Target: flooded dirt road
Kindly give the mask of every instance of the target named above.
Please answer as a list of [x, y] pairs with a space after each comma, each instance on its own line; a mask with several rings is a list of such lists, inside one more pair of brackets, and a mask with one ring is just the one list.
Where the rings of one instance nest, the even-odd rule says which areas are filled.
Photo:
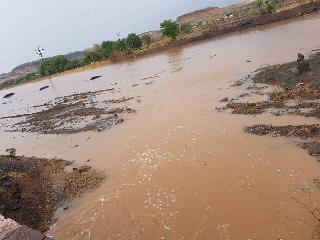
[[[240, 88], [230, 86], [234, 82], [253, 72], [259, 67], [293, 60], [298, 52], [306, 53], [320, 47], [320, 15], [314, 15], [287, 22], [236, 34], [148, 57], [129, 63], [114, 65], [25, 85], [0, 92], [2, 96], [14, 90], [15, 95], [9, 99], [1, 99], [0, 117], [11, 115], [29, 113], [36, 110], [29, 107], [42, 104], [57, 97], [113, 87], [113, 91], [95, 97], [94, 101], [135, 97], [127, 103], [137, 111], [118, 126], [98, 132], [92, 131], [63, 135], [11, 132], [1, 132], [0, 149], [3, 153], [6, 148], [15, 147], [18, 154], [48, 158], [57, 157], [74, 161], [78, 164], [90, 163], [93, 167], [105, 170], [107, 177], [100, 188], [72, 202], [66, 211], [57, 211], [58, 221], [50, 231], [55, 239], [94, 240], [117, 239], [149, 239], [215, 239], [220, 240], [241, 239], [319, 239], [319, 222], [311, 212], [320, 206], [320, 192], [312, 180], [320, 176], [320, 163], [300, 148], [296, 147], [292, 139], [263, 137], [246, 134], [243, 130], [245, 126], [264, 123], [279, 124], [290, 122], [294, 124], [317, 123], [317, 119], [291, 116], [276, 117], [268, 113], [257, 116], [232, 115], [220, 112], [214, 108], [222, 106], [219, 100], [225, 97], [236, 97], [243, 92]], [[12, 119], [2, 119], [2, 131]], [[103, 76], [93, 81], [88, 81], [94, 74]], [[51, 86], [42, 92], [38, 89], [45, 85]]]

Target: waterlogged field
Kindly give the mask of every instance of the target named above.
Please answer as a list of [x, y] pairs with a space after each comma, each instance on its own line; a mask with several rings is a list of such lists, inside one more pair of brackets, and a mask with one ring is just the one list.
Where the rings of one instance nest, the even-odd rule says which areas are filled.
[[[230, 35], [134, 61], [58, 77], [21, 86], [0, 92], [1, 96], [11, 92], [16, 94], [8, 99], [1, 99], [0, 117], [23, 115], [19, 117], [1, 119], [0, 151], [13, 147], [17, 149], [17, 154], [49, 158], [56, 157], [72, 161], [79, 165], [87, 164], [105, 172], [106, 178], [99, 188], [70, 203], [68, 209], [56, 212], [58, 220], [49, 231], [56, 239], [93, 239], [97, 240], [114, 239], [217, 239], [222, 240], [237, 239], [316, 239], [319, 222], [314, 215], [319, 208], [320, 192], [313, 180], [319, 178], [320, 166], [319, 162], [302, 149], [297, 147], [293, 139], [264, 137], [247, 134], [243, 131], [244, 127], [260, 123], [278, 125], [285, 123], [300, 124], [317, 123], [318, 119], [286, 115], [277, 117], [267, 113], [255, 116], [234, 115], [216, 110], [225, 104], [219, 101], [225, 97], [236, 98], [243, 93], [243, 88], [231, 85], [250, 74], [260, 67], [294, 60], [298, 52], [307, 53], [320, 46], [320, 15], [313, 15], [278, 24]], [[61, 112], [51, 112], [58, 98], [67, 106], [68, 111], [76, 112], [73, 120], [63, 127], [82, 130], [58, 134], [54, 130], [61, 128], [60, 121]], [[40, 106], [41, 111], [47, 111], [48, 121], [59, 120], [50, 126], [45, 125], [41, 128], [30, 120], [38, 110], [33, 106]], [[87, 129], [82, 127], [105, 118], [109, 114], [114, 114], [115, 122], [108, 127]], [[70, 96], [81, 96], [83, 108], [75, 104]], [[107, 111], [128, 108], [135, 110], [129, 114]], [[16, 126], [21, 121], [32, 122], [23, 129]], [[78, 109], [90, 111], [89, 121]], [[91, 81], [91, 76], [102, 76]], [[50, 86], [42, 91], [38, 90], [44, 86]], [[94, 94], [99, 90], [110, 90]]]

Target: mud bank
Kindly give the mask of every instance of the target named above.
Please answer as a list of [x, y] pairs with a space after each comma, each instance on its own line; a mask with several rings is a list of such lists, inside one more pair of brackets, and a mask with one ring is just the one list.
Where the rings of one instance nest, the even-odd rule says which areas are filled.
[[[269, 100], [256, 102], [239, 102], [240, 97], [227, 103], [224, 109], [231, 109], [231, 113], [236, 114], [247, 114], [256, 115], [268, 112], [277, 116], [286, 115], [297, 115], [305, 117], [309, 117], [320, 118], [320, 92], [319, 88], [320, 84], [320, 53], [315, 50], [307, 60], [303, 60], [303, 64], [308, 67], [301, 73], [299, 69], [299, 61], [259, 69], [257, 73], [253, 78], [253, 86], [247, 87], [258, 91], [264, 88], [261, 84], [272, 86], [264, 94], [268, 96]], [[306, 125], [293, 125], [289, 124], [284, 126], [260, 125], [250, 126], [244, 129], [248, 133], [259, 135], [271, 135], [275, 137], [281, 136], [298, 138], [302, 141], [298, 145], [307, 150], [309, 154], [315, 156], [319, 159], [320, 155], [320, 128], [318, 124]]]
[[30, 107], [30, 112], [34, 109], [41, 109], [33, 113], [10, 116], [0, 118], [14, 120], [5, 125], [6, 131], [17, 132], [33, 132], [47, 134], [71, 134], [89, 131], [100, 131], [111, 128], [113, 126], [122, 123], [128, 115], [134, 113], [134, 109], [130, 108], [122, 104], [128, 101], [134, 99], [133, 97], [116, 99], [111, 99], [98, 102], [94, 100], [101, 95], [116, 90], [113, 88], [91, 92], [79, 93], [57, 98], [42, 105]]
[[93, 170], [89, 167], [84, 166], [72, 169], [67, 172], [66, 167], [70, 166], [72, 162], [59, 159], [47, 159], [32, 157], [0, 155], [0, 213], [7, 218], [13, 219], [19, 223], [38, 230], [42, 232], [47, 231], [54, 221], [54, 211], [63, 206], [65, 202], [75, 197], [79, 197], [85, 190], [96, 188], [101, 183], [104, 178], [103, 173]]

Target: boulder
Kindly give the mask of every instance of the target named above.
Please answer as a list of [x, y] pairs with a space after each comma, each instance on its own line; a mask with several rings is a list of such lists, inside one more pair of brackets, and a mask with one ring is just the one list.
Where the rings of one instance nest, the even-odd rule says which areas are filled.
[[305, 60], [305, 58], [303, 54], [299, 53], [298, 52], [297, 65], [298, 73], [301, 74], [305, 72], [310, 71], [310, 67], [308, 63]]

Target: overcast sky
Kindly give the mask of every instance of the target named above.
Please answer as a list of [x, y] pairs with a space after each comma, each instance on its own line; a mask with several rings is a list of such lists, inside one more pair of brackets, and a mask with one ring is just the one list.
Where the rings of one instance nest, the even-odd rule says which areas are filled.
[[222, 6], [234, 2], [234, 0], [124, 0], [0, 0], [0, 73], [9, 71], [14, 67], [20, 64], [28, 61], [37, 59], [34, 49], [39, 45], [47, 50], [45, 52], [45, 57], [60, 54], [64, 54], [73, 51], [82, 50], [91, 46], [104, 40], [116, 38], [116, 33], [119, 32], [124, 36], [130, 32], [136, 32], [138, 33], [159, 28], [160, 21], [167, 18], [175, 18], [180, 15], [187, 12], [210, 6]]

